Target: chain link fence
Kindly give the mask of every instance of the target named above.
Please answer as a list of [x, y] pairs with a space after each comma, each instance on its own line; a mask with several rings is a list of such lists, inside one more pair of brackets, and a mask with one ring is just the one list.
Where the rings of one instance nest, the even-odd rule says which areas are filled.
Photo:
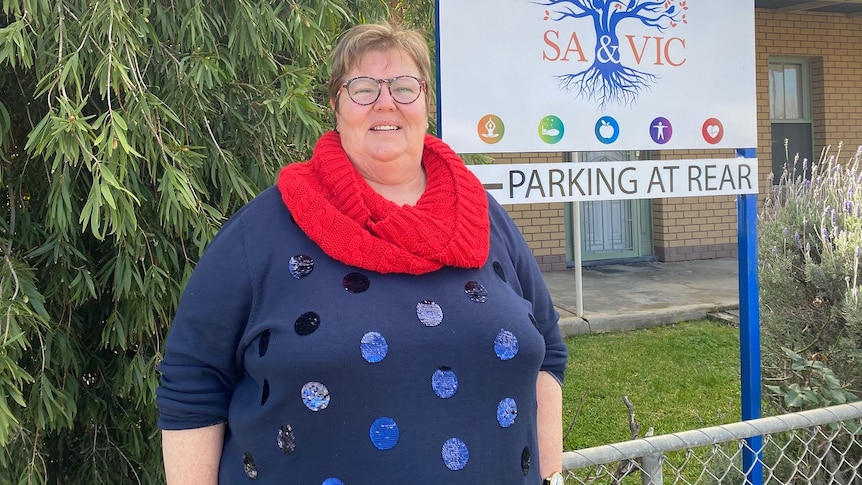
[[[746, 470], [743, 464], [754, 462], [755, 469], [762, 466], [762, 482], [752, 476], [753, 482], [771, 485], [786, 484], [862, 485], [862, 401], [853, 403], [677, 433], [651, 437], [574, 451], [565, 452], [562, 465], [566, 471], [566, 484], [743, 484], [752, 467]], [[746, 454], [752, 459], [744, 460]]]

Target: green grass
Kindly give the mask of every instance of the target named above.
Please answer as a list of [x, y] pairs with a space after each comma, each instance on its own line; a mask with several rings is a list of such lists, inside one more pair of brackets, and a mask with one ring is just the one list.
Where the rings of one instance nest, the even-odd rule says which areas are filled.
[[655, 435], [677, 432], [740, 421], [739, 330], [726, 324], [705, 320], [619, 333], [586, 335], [566, 338], [570, 354], [563, 394], [563, 415], [565, 439], [564, 450], [573, 450], [631, 439], [628, 423], [628, 412], [621, 398], [627, 395], [634, 406], [636, 419], [641, 425], [640, 438], [651, 427], [655, 428]]

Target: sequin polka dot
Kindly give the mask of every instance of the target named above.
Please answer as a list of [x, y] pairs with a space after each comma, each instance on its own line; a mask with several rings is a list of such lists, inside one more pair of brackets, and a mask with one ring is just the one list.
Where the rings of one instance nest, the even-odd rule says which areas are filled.
[[301, 388], [301, 396], [304, 403], [311, 411], [319, 411], [324, 409], [330, 404], [330, 395], [326, 386], [318, 382], [308, 382]]
[[280, 450], [286, 454], [292, 454], [296, 449], [296, 438], [292, 426], [288, 424], [289, 425], [283, 425], [279, 430], [277, 437], [277, 445]]
[[308, 275], [314, 270], [314, 260], [309, 256], [302, 254], [297, 254], [299, 255], [292, 256], [289, 261], [289, 271], [294, 278], [299, 279]]
[[344, 485], [344, 482], [337, 478], [331, 478], [328, 478], [322, 482], [322, 485]]
[[517, 405], [513, 398], [506, 398], [501, 400], [497, 408], [497, 420], [501, 427], [506, 428], [511, 426], [514, 422], [517, 415]]
[[529, 318], [531, 322], [537, 330], [540, 330], [540, 325], [536, 318], [532, 314], [528, 314]]
[[369, 430], [369, 436], [371, 441], [376, 448], [380, 450], [388, 450], [394, 447], [398, 442], [400, 435], [398, 427], [396, 423], [392, 418], [386, 417], [382, 417], [375, 420], [372, 424]]
[[502, 266], [499, 262], [495, 261], [494, 260], [493, 267], [495, 272], [502, 281], [506, 282], [507, 280]]
[[444, 399], [452, 397], [456, 392], [458, 388], [458, 379], [456, 374], [448, 367], [444, 366], [437, 369], [432, 376], [432, 388], [437, 396]]
[[258, 478], [258, 472], [253, 458], [251, 454], [246, 452], [243, 456], [243, 464], [244, 470], [248, 478], [253, 480]]
[[306, 336], [309, 335], [317, 330], [321, 322], [320, 317], [316, 312], [307, 312], [298, 317], [295, 323], [295, 329], [296, 333], [302, 336]]
[[384, 359], [388, 351], [388, 345], [384, 337], [379, 332], [368, 332], [361, 338], [360, 345], [361, 354], [366, 361], [370, 363], [378, 363]]
[[443, 313], [441, 307], [435, 302], [428, 300], [423, 300], [417, 304], [417, 315], [421, 323], [422, 323], [426, 326], [431, 327], [439, 325], [443, 319]]
[[465, 285], [464, 292], [469, 296], [470, 300], [475, 302], [482, 303], [487, 302], [488, 295], [487, 291], [484, 286], [479, 283], [475, 281], [470, 281]]
[[506, 330], [501, 330], [496, 337], [494, 343], [494, 349], [497, 356], [502, 360], [509, 360], [513, 358], [517, 355], [519, 348], [518, 340], [512, 333]]
[[266, 330], [261, 333], [258, 344], [259, 356], [264, 357], [268, 349], [269, 344], [271, 335], [271, 330]]
[[525, 447], [522, 452], [521, 457], [521, 467], [524, 475], [526, 476], [529, 472], [531, 465], [531, 453], [529, 447]]
[[449, 438], [444, 444], [442, 448], [442, 458], [446, 466], [451, 470], [455, 471], [462, 470], [467, 464], [469, 457], [469, 451], [465, 443], [461, 440], [457, 438]]
[[351, 293], [361, 293], [367, 291], [370, 286], [370, 281], [368, 277], [363, 274], [356, 272], [351, 272], [344, 277], [342, 283], [345, 290]]
[[268, 399], [270, 392], [270, 387], [267, 379], [264, 379], [262, 387], [261, 400], [261, 405], [264, 405]]

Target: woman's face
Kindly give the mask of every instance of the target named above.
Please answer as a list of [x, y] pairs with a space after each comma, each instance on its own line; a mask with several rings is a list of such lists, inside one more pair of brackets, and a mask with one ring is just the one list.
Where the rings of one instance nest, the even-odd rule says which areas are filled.
[[[331, 101], [336, 117], [336, 125], [341, 137], [342, 146], [353, 164], [366, 179], [377, 171], [389, 168], [397, 168], [396, 163], [402, 163], [401, 168], [420, 165], [427, 122], [426, 93], [422, 91], [416, 101], [409, 104], [401, 104], [394, 101], [389, 91], [389, 83], [382, 83], [382, 88], [378, 99], [372, 104], [363, 106], [352, 101], [344, 87], [339, 92], [337, 102]], [[370, 51], [363, 55], [356, 67], [347, 73], [347, 79], [363, 76], [379, 79], [388, 79], [405, 75], [419, 77], [419, 69], [409, 57], [398, 50]], [[393, 167], [383, 167], [389, 163]]]

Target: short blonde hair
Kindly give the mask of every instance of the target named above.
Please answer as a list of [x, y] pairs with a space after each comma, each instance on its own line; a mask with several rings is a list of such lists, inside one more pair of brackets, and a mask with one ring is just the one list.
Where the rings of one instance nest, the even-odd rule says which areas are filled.
[[[430, 86], [431, 76], [430, 53], [426, 42], [422, 34], [415, 30], [403, 28], [397, 25], [386, 22], [381, 23], [361, 24], [348, 30], [340, 39], [333, 52], [331, 64], [331, 75], [328, 85], [329, 98], [336, 107], [338, 91], [346, 80], [346, 75], [352, 68], [356, 67], [366, 53], [373, 51], [382, 51], [397, 50], [407, 55], [416, 65], [419, 70], [419, 77], [425, 82], [426, 86]], [[430, 98], [426, 90], [426, 106], [430, 108]]]

